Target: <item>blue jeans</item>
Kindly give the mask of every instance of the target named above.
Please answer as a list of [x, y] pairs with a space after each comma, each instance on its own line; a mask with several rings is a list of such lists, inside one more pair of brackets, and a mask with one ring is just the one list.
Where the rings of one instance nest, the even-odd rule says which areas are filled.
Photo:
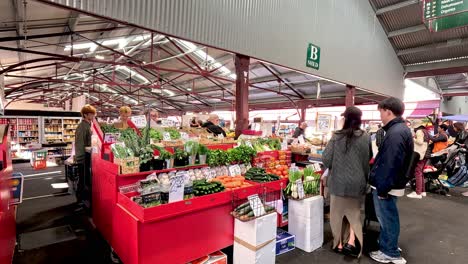
[[373, 197], [375, 209], [378, 220], [380, 224], [380, 230], [379, 243], [380, 251], [388, 256], [393, 257], [401, 257], [400, 253], [398, 249], [398, 242], [400, 230], [399, 214], [396, 202], [397, 202], [397, 196], [388, 195], [388, 199], [379, 199], [378, 195], [376, 190], [373, 190]]

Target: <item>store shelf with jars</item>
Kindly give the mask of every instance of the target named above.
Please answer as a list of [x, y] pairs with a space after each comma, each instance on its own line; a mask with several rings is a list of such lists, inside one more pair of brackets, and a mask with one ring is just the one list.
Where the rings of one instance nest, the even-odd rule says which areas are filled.
[[78, 118], [66, 118], [68, 119], [63, 119], [63, 141], [69, 143], [71, 143], [75, 141], [75, 134], [76, 128], [77, 128], [80, 121], [80, 119]]
[[43, 143], [54, 143], [63, 142], [63, 125], [62, 118], [45, 118], [43, 119], [44, 125], [44, 136]]

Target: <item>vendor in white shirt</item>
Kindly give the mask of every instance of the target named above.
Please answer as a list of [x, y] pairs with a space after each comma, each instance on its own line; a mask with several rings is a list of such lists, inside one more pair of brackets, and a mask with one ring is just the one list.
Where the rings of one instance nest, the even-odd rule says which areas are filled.
[[159, 115], [158, 111], [152, 108], [148, 110], [147, 115], [149, 111], [150, 121], [150, 127], [153, 128], [157, 128], [161, 127], [161, 121], [157, 120], [159, 119]]

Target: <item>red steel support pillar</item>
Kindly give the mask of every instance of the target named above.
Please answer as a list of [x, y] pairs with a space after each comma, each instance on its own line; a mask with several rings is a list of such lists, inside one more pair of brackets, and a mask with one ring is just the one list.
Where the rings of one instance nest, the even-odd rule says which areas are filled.
[[350, 85], [346, 85], [346, 90], [345, 105], [346, 107], [353, 106], [354, 106], [354, 100], [356, 88], [355, 87]]
[[235, 130], [236, 138], [241, 135], [242, 131], [248, 128], [249, 118], [249, 106], [248, 102], [249, 88], [249, 71], [250, 57], [237, 54], [235, 56], [235, 72], [237, 77], [236, 80], [236, 91], [235, 95], [236, 101], [235, 100], [236, 120], [236, 125]]
[[300, 110], [301, 114], [299, 122], [299, 125], [304, 122], [306, 121], [306, 108], [305, 106], [301, 106]]

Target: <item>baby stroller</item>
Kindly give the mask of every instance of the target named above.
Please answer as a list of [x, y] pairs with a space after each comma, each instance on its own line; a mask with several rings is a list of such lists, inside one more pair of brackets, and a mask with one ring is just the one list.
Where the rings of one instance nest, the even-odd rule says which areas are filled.
[[[450, 178], [456, 174], [460, 168], [466, 165], [466, 150], [459, 144], [455, 143], [453, 146], [452, 152], [449, 157], [448, 150], [444, 150], [437, 153], [432, 154], [430, 159], [432, 166], [425, 166], [423, 173], [425, 180], [425, 187], [426, 191], [439, 194], [444, 195], [448, 194], [449, 189], [439, 178], [442, 173], [446, 171], [449, 178]], [[414, 190], [415, 187], [415, 179], [412, 179], [411, 185]]]

